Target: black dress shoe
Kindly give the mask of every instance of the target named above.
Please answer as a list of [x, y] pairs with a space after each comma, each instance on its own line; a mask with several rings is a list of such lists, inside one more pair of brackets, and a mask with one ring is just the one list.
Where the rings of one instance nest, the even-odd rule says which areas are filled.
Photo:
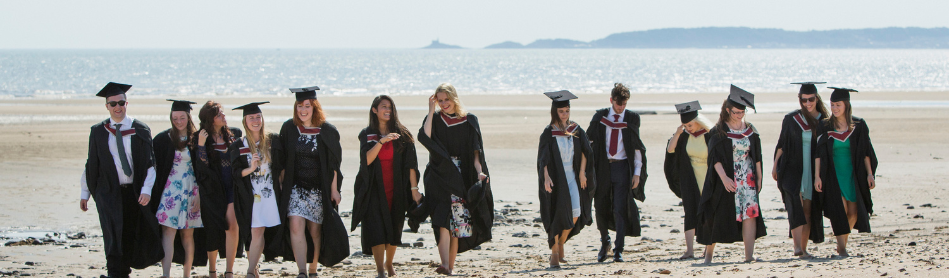
[[603, 262], [606, 260], [608, 251], [610, 246], [610, 239], [604, 239], [606, 240], [601, 240], [602, 244], [597, 257], [598, 262]]
[[614, 257], [613, 261], [616, 262], [624, 262], [623, 256], [622, 255], [622, 251], [614, 251]]

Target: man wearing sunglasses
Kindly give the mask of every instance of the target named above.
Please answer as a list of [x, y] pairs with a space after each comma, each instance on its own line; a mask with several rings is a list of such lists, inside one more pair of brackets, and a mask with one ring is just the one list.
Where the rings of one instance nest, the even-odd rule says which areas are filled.
[[89, 148], [85, 171], [81, 180], [81, 192], [80, 209], [84, 211], [88, 210], [88, 200], [90, 196], [95, 200], [104, 242], [104, 247], [107, 263], [108, 277], [129, 277], [132, 268], [143, 269], [160, 261], [163, 256], [157, 219], [153, 211], [147, 206], [155, 180], [154, 157], [150, 130], [147, 125], [126, 115], [127, 104], [126, 93], [132, 86], [110, 82], [100, 90], [97, 96], [106, 98], [105, 108], [110, 112], [110, 118], [92, 126], [89, 139]]

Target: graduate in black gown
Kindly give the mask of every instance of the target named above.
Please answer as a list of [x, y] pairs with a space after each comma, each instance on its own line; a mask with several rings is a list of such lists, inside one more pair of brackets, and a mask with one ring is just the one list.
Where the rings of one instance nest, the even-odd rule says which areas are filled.
[[806, 259], [812, 257], [806, 252], [808, 238], [815, 243], [824, 242], [823, 227], [820, 198], [815, 196], [813, 185], [814, 177], [813, 161], [816, 156], [817, 135], [814, 131], [821, 120], [827, 118], [829, 114], [816, 88], [815, 84], [822, 84], [826, 82], [799, 82], [801, 87], [797, 97], [801, 108], [785, 115], [774, 156], [774, 165], [772, 171], [772, 177], [777, 181], [788, 216], [790, 235], [793, 239], [793, 245], [794, 255]]
[[647, 177], [646, 164], [646, 150], [640, 136], [640, 115], [625, 108], [630, 95], [629, 90], [622, 83], [616, 83], [611, 93], [611, 107], [597, 110], [586, 131], [592, 143], [597, 188], [594, 196], [597, 228], [600, 232], [601, 246], [597, 258], [599, 262], [605, 261], [610, 245], [609, 230], [616, 230], [616, 237], [613, 262], [624, 262], [622, 255], [625, 243], [625, 237], [641, 237], [640, 217], [636, 200], [645, 201], [644, 187]]
[[221, 103], [208, 100], [199, 111], [199, 131], [192, 136], [192, 146], [196, 146], [196, 158], [192, 161], [199, 187], [202, 221], [204, 225], [205, 241], [208, 260], [209, 276], [216, 275], [216, 262], [219, 251], [223, 249], [225, 253], [220, 256], [226, 259], [226, 267], [225, 278], [233, 277], [233, 266], [238, 250], [238, 239], [239, 231], [234, 210], [234, 199], [233, 176], [230, 160], [226, 153], [229, 146], [241, 137], [242, 133], [240, 129], [228, 127]]
[[537, 167], [538, 175], [538, 191], [540, 202], [540, 211], [543, 224], [548, 236], [548, 245], [551, 250], [550, 268], [559, 268], [561, 263], [566, 263], [564, 245], [567, 240], [578, 234], [584, 227], [592, 224], [592, 199], [596, 187], [592, 158], [593, 152], [586, 134], [579, 124], [570, 120], [570, 100], [578, 98], [567, 90], [544, 93], [553, 100], [551, 108], [551, 120], [542, 133], [539, 140]]
[[[155, 200], [150, 203], [162, 228], [162, 243], [165, 254], [162, 264], [164, 277], [170, 277], [172, 262], [182, 264], [184, 277], [190, 276], [193, 265], [202, 266], [206, 265], [207, 259], [204, 243], [203, 230], [195, 237], [195, 230], [203, 227], [200, 211], [199, 191], [193, 168], [194, 149], [191, 144], [190, 136], [197, 131], [191, 116], [193, 101], [173, 100], [170, 116], [172, 127], [157, 134], [153, 140], [157, 175], [153, 189]], [[196, 249], [201, 251], [196, 253]]]
[[95, 200], [104, 242], [104, 249], [109, 277], [129, 277], [132, 268], [143, 269], [160, 261], [163, 256], [158, 222], [149, 204], [156, 175], [150, 130], [147, 125], [126, 115], [128, 103], [126, 93], [132, 86], [110, 82], [100, 90], [97, 96], [105, 98], [105, 108], [110, 112], [110, 118], [92, 126], [90, 131], [88, 155], [81, 184], [80, 210], [87, 211], [89, 196]]
[[441, 264], [435, 271], [440, 274], [452, 275], [456, 255], [476, 247], [492, 238], [491, 230], [494, 217], [494, 206], [488, 169], [485, 161], [482, 137], [478, 118], [464, 109], [453, 86], [442, 82], [428, 101], [429, 110], [417, 139], [430, 153], [429, 162], [424, 173], [424, 179], [426, 198], [424, 202], [430, 211], [432, 226], [437, 241]]
[[339, 133], [335, 126], [326, 121], [326, 117], [316, 96], [316, 91], [320, 89], [315, 86], [306, 88], [290, 88], [296, 98], [293, 118], [283, 123], [280, 132], [280, 145], [281, 161], [275, 163], [275, 173], [280, 173], [280, 184], [284, 186], [279, 201], [282, 228], [280, 253], [286, 261], [296, 261], [298, 269], [298, 277], [317, 276], [317, 262], [328, 267], [337, 264], [350, 255], [349, 244], [347, 231], [338, 212], [338, 205], [341, 199], [339, 184], [344, 180], [340, 169], [342, 152]]
[[664, 173], [671, 190], [681, 199], [684, 212], [684, 232], [687, 248], [685, 252], [679, 259], [689, 259], [694, 258], [693, 243], [698, 225], [698, 207], [708, 167], [707, 168], [709, 130], [712, 125], [710, 121], [698, 112], [702, 108], [697, 100], [689, 103], [676, 104], [676, 109], [680, 116], [681, 124], [668, 143], [664, 166]]
[[760, 137], [755, 127], [745, 120], [746, 107], [754, 108], [754, 97], [751, 93], [732, 85], [730, 94], [723, 104], [718, 122], [713, 129], [708, 144], [708, 169], [699, 206], [699, 225], [697, 237], [699, 243], [706, 245], [705, 260], [706, 265], [712, 261], [715, 243], [730, 243], [743, 241], [745, 246], [745, 262], [757, 260], [753, 256], [755, 240], [767, 234], [759, 204], [758, 195], [761, 189], [762, 155]]
[[[275, 249], [276, 244], [267, 244], [275, 241], [278, 234], [277, 226], [281, 224], [278, 206], [278, 196], [282, 190], [274, 172], [273, 161], [279, 160], [278, 148], [272, 146], [280, 143], [277, 133], [268, 132], [265, 128], [263, 116], [259, 106], [269, 102], [254, 102], [234, 108], [233, 110], [242, 110], [243, 117], [242, 122], [246, 136], [232, 143], [228, 149], [228, 157], [232, 167], [234, 194], [234, 211], [239, 228], [239, 249], [247, 251], [248, 262], [247, 277], [259, 277], [258, 264], [265, 248]], [[271, 252], [270, 257], [276, 255]]]
[[360, 168], [354, 183], [355, 198], [353, 202], [351, 231], [361, 224], [361, 242], [363, 254], [372, 255], [375, 261], [378, 277], [396, 276], [393, 262], [397, 246], [402, 244], [402, 233], [408, 209], [414, 208], [413, 204], [422, 201], [418, 186], [419, 172], [416, 151], [412, 134], [398, 119], [398, 113], [392, 98], [386, 95], [380, 95], [373, 100], [369, 113], [369, 125], [360, 132], [358, 137], [360, 144]]
[[849, 256], [846, 247], [849, 235], [852, 229], [867, 233], [871, 232], [869, 218], [873, 211], [870, 190], [875, 188], [875, 174], [877, 170], [878, 161], [869, 136], [869, 127], [864, 119], [852, 116], [852, 108], [850, 104], [850, 92], [857, 92], [852, 89], [829, 87], [834, 89], [830, 99], [831, 116], [818, 126], [817, 157], [814, 162], [816, 170], [814, 185], [816, 191], [821, 193], [824, 216], [829, 219], [837, 240], [837, 251], [840, 256]]

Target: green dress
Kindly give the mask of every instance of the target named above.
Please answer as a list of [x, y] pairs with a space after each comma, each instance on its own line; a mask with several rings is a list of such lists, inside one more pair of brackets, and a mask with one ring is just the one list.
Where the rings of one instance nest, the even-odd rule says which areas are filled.
[[839, 185], [842, 195], [847, 201], [856, 202], [856, 193], [854, 173], [851, 151], [851, 141], [848, 139], [844, 141], [835, 140], [833, 143], [833, 158], [834, 166]]

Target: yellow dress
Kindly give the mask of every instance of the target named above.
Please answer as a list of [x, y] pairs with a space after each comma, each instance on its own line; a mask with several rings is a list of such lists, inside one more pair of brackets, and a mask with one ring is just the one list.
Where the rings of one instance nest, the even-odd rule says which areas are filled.
[[704, 136], [692, 136], [687, 133], [685, 135], [689, 137], [687, 142], [686, 151], [690, 159], [691, 163], [697, 183], [699, 192], [701, 195], [703, 188], [708, 168], [707, 164], [708, 150]]

